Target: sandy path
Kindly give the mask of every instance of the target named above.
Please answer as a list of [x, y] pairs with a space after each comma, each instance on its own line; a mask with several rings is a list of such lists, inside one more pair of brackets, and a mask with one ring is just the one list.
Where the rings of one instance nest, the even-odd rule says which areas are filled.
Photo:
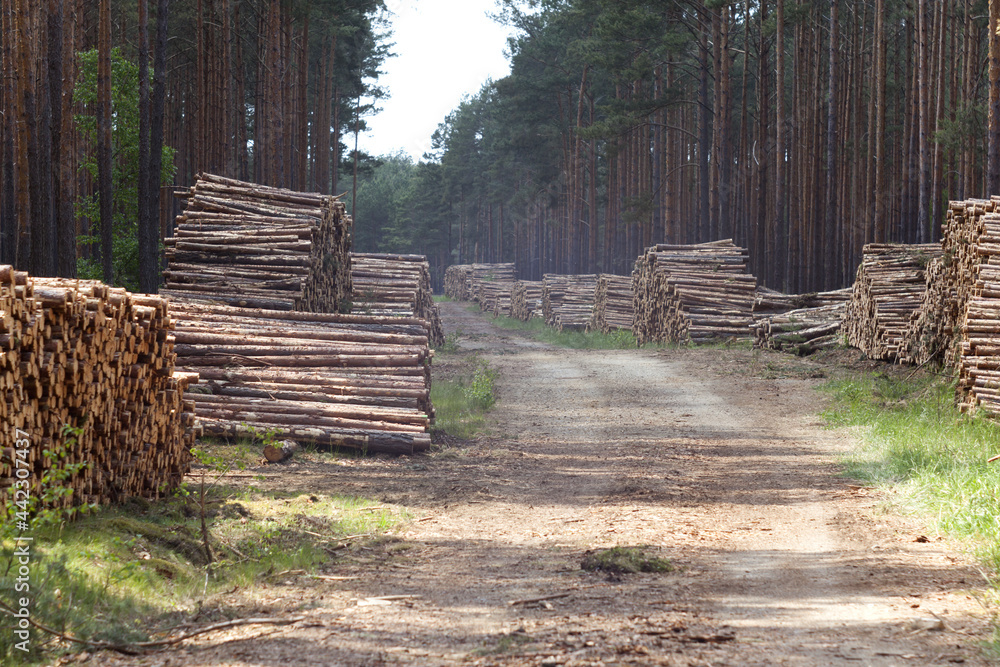
[[[809, 379], [760, 380], [745, 372], [757, 357], [736, 351], [576, 351], [550, 348], [497, 329], [459, 304], [442, 304], [446, 328], [463, 331], [462, 348], [473, 349], [501, 371], [495, 433], [469, 448], [454, 448], [426, 457], [368, 460], [347, 467], [297, 463], [281, 472], [268, 468], [269, 483], [312, 491], [363, 495], [408, 508], [415, 518], [386, 552], [332, 566], [329, 573], [359, 580], [314, 583], [293, 578], [262, 591], [257, 604], [276, 613], [302, 613], [307, 620], [291, 627], [215, 634], [160, 657], [126, 664], [199, 665], [613, 665], [878, 665], [985, 664], [970, 645], [986, 630], [966, 589], [978, 584], [976, 572], [937, 540], [918, 541], [919, 529], [874, 511], [878, 500], [836, 476], [835, 453], [849, 445], [845, 435], [821, 429], [815, 416], [822, 402]], [[588, 550], [617, 545], [643, 545], [678, 564], [678, 572], [610, 577], [581, 570], [580, 560]]]

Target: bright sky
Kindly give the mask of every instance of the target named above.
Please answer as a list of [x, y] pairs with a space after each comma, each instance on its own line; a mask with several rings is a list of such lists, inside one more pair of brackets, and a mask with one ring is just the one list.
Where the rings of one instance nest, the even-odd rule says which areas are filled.
[[510, 29], [491, 20], [488, 15], [497, 12], [496, 0], [388, 0], [387, 5], [391, 12], [393, 53], [398, 54], [384, 63], [380, 83], [390, 96], [381, 100], [382, 113], [367, 119], [370, 129], [359, 138], [359, 148], [376, 156], [404, 151], [417, 161], [431, 148], [431, 136], [447, 115], [458, 106], [464, 96], [477, 93], [488, 79], [498, 80], [510, 73], [509, 64], [504, 54]]

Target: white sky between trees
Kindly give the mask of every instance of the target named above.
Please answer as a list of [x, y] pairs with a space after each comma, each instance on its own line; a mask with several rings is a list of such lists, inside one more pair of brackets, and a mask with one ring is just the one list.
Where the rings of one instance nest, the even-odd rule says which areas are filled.
[[[476, 94], [488, 79], [498, 80], [509, 74], [510, 66], [504, 54], [512, 29], [494, 22], [488, 15], [499, 11], [495, 0], [387, 0], [393, 34], [389, 40], [395, 44], [390, 51], [396, 55], [383, 64], [379, 85], [388, 90], [388, 96], [377, 103], [383, 111], [366, 119], [370, 129], [359, 137], [359, 149], [376, 156], [405, 152], [416, 162], [431, 148], [431, 136], [447, 115], [459, 105], [464, 96]], [[353, 148], [353, 137], [344, 136], [349, 148]]]

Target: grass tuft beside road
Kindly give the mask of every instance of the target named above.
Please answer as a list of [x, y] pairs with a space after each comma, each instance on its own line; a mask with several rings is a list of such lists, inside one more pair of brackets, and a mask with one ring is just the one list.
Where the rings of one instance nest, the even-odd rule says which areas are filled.
[[558, 346], [574, 349], [635, 349], [637, 345], [634, 335], [629, 331], [619, 330], [606, 334], [601, 332], [567, 331], [560, 331], [546, 324], [542, 320], [535, 318], [525, 322], [513, 318], [501, 316], [493, 319], [493, 323], [502, 328], [520, 331], [530, 334], [536, 340]]
[[1000, 591], [1000, 475], [1000, 461], [990, 463], [987, 459], [1000, 453], [1000, 424], [981, 417], [970, 417], [956, 411], [954, 383], [938, 377], [896, 378], [876, 372], [832, 381], [826, 387], [834, 399], [834, 404], [824, 415], [830, 425], [858, 427], [862, 434], [862, 446], [845, 458], [847, 475], [889, 491], [902, 510], [930, 518], [942, 533], [969, 541], [993, 578], [995, 591]]
[[432, 433], [443, 434], [463, 440], [470, 440], [486, 429], [486, 415], [496, 402], [496, 382], [498, 378], [498, 371], [487, 362], [477, 357], [469, 357], [461, 360], [461, 370], [457, 377], [435, 380], [432, 386], [431, 395], [432, 402], [435, 407], [436, 417]]

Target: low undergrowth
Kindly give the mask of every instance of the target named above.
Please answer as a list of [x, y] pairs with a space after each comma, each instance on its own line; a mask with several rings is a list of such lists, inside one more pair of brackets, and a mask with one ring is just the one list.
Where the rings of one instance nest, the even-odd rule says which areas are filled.
[[461, 372], [455, 377], [444, 379], [435, 379], [432, 384], [431, 397], [436, 413], [435, 423], [431, 433], [443, 434], [463, 440], [471, 439], [486, 428], [486, 415], [496, 402], [496, 382], [498, 378], [498, 371], [479, 357], [469, 357], [463, 364]]
[[187, 493], [156, 501], [133, 499], [119, 506], [100, 508], [74, 521], [30, 529], [30, 556], [25, 559], [11, 530], [0, 542], [0, 604], [8, 608], [0, 616], [0, 664], [32, 664], [50, 660], [62, 652], [82, 650], [86, 646], [64, 641], [33, 626], [26, 645], [14, 633], [19, 621], [10, 613], [27, 607], [31, 620], [66, 635], [93, 642], [127, 644], [149, 640], [151, 636], [192, 621], [207, 623], [239, 617], [247, 613], [214, 601], [216, 595], [240, 590], [249, 594], [278, 575], [290, 571], [312, 572], [362, 547], [407, 519], [366, 499], [315, 494], [284, 494], [213, 484], [206, 489], [204, 515], [209, 537], [206, 549], [198, 484], [192, 484]]
[[610, 548], [587, 552], [581, 562], [581, 569], [589, 571], [600, 571], [612, 574], [646, 573], [655, 572], [661, 573], [674, 571], [674, 565], [668, 560], [648, 553], [650, 548], [642, 546], [633, 547], [618, 546]]
[[631, 331], [621, 330], [616, 330], [610, 333], [604, 333], [596, 331], [560, 331], [537, 318], [533, 318], [526, 322], [509, 317], [499, 316], [492, 321], [501, 328], [521, 331], [529, 334], [538, 341], [562, 347], [574, 349], [635, 349], [637, 345], [636, 340]]
[[954, 383], [940, 377], [893, 377], [880, 373], [869, 373], [829, 382], [827, 388], [834, 398], [834, 405], [824, 414], [830, 425], [856, 427], [862, 430], [862, 446], [845, 459], [846, 472], [849, 476], [886, 489], [902, 509], [930, 518], [942, 533], [968, 540], [993, 576], [995, 592], [1000, 592], [1000, 472], [1000, 461], [988, 462], [990, 458], [1000, 453], [1000, 424], [979, 416], [971, 417], [959, 413], [954, 403]]

